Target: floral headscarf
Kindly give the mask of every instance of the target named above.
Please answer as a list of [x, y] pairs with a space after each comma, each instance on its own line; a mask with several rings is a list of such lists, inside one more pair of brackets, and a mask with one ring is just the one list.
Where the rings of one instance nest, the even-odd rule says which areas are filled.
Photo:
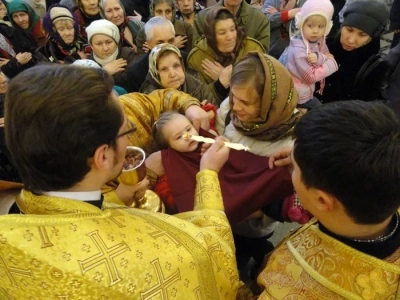
[[178, 55], [179, 58], [181, 62], [181, 65], [184, 71], [184, 65], [182, 56], [179, 49], [175, 46], [171, 44], [165, 43], [155, 46], [151, 51], [149, 57], [149, 72], [154, 81], [161, 86], [162, 86], [160, 79], [160, 76], [158, 70], [158, 60], [161, 54], [165, 52], [166, 51], [170, 51]]

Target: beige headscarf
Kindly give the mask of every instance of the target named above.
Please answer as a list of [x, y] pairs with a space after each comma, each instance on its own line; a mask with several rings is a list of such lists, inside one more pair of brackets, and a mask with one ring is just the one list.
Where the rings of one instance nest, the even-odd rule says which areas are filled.
[[263, 93], [261, 96], [260, 111], [260, 115], [256, 118], [247, 122], [241, 122], [233, 112], [233, 101], [231, 92], [229, 97], [232, 123], [238, 131], [247, 136], [251, 136], [258, 140], [272, 141], [280, 139], [290, 135], [295, 125], [300, 117], [300, 113], [294, 111], [298, 102], [298, 95], [294, 85], [292, 77], [288, 70], [277, 60], [271, 56], [257, 52], [249, 52], [246, 56], [241, 59], [238, 63], [250, 56], [258, 56], [261, 61], [265, 75], [265, 81]]

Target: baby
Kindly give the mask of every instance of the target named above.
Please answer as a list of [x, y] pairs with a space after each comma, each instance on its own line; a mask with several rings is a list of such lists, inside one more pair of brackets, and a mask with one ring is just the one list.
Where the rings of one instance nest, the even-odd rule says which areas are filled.
[[[251, 246], [248, 254], [260, 263], [265, 255], [274, 247], [267, 239], [272, 234], [275, 220], [305, 223], [309, 218], [308, 213], [300, 206], [295, 207], [290, 172], [286, 169], [275, 168], [271, 170], [267, 167], [268, 157], [258, 156], [249, 152], [235, 150], [231, 149], [228, 161], [220, 171], [219, 176], [226, 214], [235, 234], [235, 240], [244, 237], [250, 238], [259, 249], [255, 251]], [[214, 137], [207, 132], [197, 131], [186, 117], [174, 111], [170, 111], [162, 114], [160, 118], [153, 126], [153, 136], [158, 148], [164, 150], [151, 154], [145, 164], [151, 169], [157, 173], [159, 179], [153, 190], [160, 196], [165, 205], [167, 213], [173, 214], [192, 210], [195, 191], [195, 178], [201, 156], [201, 145], [197, 142], [190, 139], [185, 139], [186, 135]], [[255, 229], [258, 235], [261, 231], [267, 233], [261, 238], [255, 237]], [[291, 212], [295, 209], [298, 214], [295, 219]], [[156, 161], [162, 166], [154, 167]]]
[[[201, 149], [199, 142], [186, 138], [187, 135], [199, 136], [198, 132], [186, 117], [173, 110], [162, 114], [158, 121], [153, 126], [153, 136], [156, 143], [161, 152], [151, 154], [145, 164], [160, 177], [154, 189], [166, 203], [166, 212], [175, 213], [190, 210], [190, 200], [179, 203], [182, 192], [182, 199], [186, 197], [185, 192], [192, 198], [194, 194], [194, 185], [192, 191], [190, 185], [194, 184], [195, 172], [191, 174], [192, 170], [197, 170], [201, 155]], [[227, 164], [220, 172], [221, 187], [227, 215], [229, 220], [234, 223], [241, 221], [256, 211], [262, 208], [275, 200], [279, 201], [292, 194], [291, 179], [287, 170], [280, 170], [277, 174], [272, 174], [275, 169], [270, 170], [267, 166], [268, 158], [259, 156], [243, 151], [232, 150]], [[165, 192], [167, 187], [177, 196], [175, 201]], [[200, 132], [200, 134], [209, 137], [215, 136], [206, 132]], [[246, 203], [245, 207], [241, 206], [250, 199], [252, 204]], [[159, 164], [156, 168], [152, 167], [155, 161]], [[277, 198], [275, 188], [280, 190]], [[273, 185], [268, 181], [274, 177]], [[176, 186], [177, 193], [173, 192]], [[269, 182], [269, 188], [265, 188]], [[238, 207], [241, 211], [235, 211]], [[166, 182], [168, 174], [168, 185]]]
[[321, 88], [318, 92], [322, 94], [324, 83], [324, 79], [338, 70], [338, 65], [329, 51], [325, 43], [325, 38], [329, 32], [332, 26], [332, 17], [334, 9], [332, 3], [328, 0], [307, 0], [296, 17], [296, 25], [299, 30], [298, 34], [291, 38], [287, 51], [287, 58], [286, 67], [293, 76], [295, 86], [299, 95], [299, 101], [298, 108], [311, 109], [322, 104], [319, 100], [313, 96], [315, 91], [315, 83], [321, 80]]

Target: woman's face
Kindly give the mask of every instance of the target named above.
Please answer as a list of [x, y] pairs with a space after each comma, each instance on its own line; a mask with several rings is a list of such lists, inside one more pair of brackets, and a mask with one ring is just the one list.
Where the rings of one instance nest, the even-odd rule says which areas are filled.
[[347, 26], [343, 26], [341, 30], [340, 42], [344, 50], [349, 51], [351, 51], [361, 47], [365, 45], [371, 41], [371, 36], [357, 28]]
[[84, 12], [88, 15], [92, 15], [93, 16], [98, 14], [99, 12], [99, 0], [81, 0], [81, 1], [83, 8]]
[[75, 34], [74, 25], [73, 27], [74, 23], [72, 21], [66, 20], [58, 20], [54, 25], [55, 31], [58, 33], [64, 42], [64, 43], [69, 44], [73, 43]]
[[164, 3], [159, 4], [154, 7], [154, 12], [153, 10], [154, 16], [159, 16], [167, 18], [168, 20], [172, 22], [173, 20], [172, 11], [173, 13], [173, 11], [170, 5], [164, 2]]
[[110, 21], [117, 26], [120, 26], [124, 21], [124, 14], [123, 9], [120, 4], [118, 0], [107, 0], [104, 5], [104, 12], [106, 19]]
[[12, 18], [16, 25], [20, 27], [22, 29], [28, 29], [30, 24], [29, 16], [28, 13], [20, 11], [12, 14]]
[[171, 52], [165, 55], [158, 59], [157, 69], [159, 73], [161, 85], [165, 88], [171, 88], [178, 89], [183, 84], [185, 80], [185, 76], [184, 71], [179, 58], [176, 53]]
[[5, 5], [0, 1], [0, 19], [3, 19], [7, 14], [7, 9]]
[[106, 59], [107, 58], [114, 53], [117, 49], [117, 45], [115, 41], [110, 37], [106, 35], [101, 34], [97, 34], [93, 36], [91, 40], [91, 44], [93, 51], [95, 55], [102, 59]]
[[216, 38], [217, 48], [220, 52], [225, 53], [233, 52], [234, 49], [236, 44], [237, 32], [233, 19], [227, 19], [225, 20], [220, 20], [215, 23], [215, 32]]
[[233, 105], [232, 110], [241, 122], [246, 122], [255, 118], [259, 117], [260, 113], [260, 100], [261, 100], [254, 87], [251, 83], [243, 83], [245, 84], [235, 85], [231, 87], [232, 98], [233, 100]]

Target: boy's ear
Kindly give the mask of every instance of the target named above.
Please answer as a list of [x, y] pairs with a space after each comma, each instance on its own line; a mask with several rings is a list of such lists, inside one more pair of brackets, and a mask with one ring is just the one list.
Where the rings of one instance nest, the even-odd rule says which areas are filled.
[[315, 204], [315, 206], [318, 211], [325, 212], [331, 211], [335, 208], [335, 204], [336, 206], [338, 201], [336, 198], [336, 197], [329, 193], [321, 190], [317, 190], [317, 200]]

